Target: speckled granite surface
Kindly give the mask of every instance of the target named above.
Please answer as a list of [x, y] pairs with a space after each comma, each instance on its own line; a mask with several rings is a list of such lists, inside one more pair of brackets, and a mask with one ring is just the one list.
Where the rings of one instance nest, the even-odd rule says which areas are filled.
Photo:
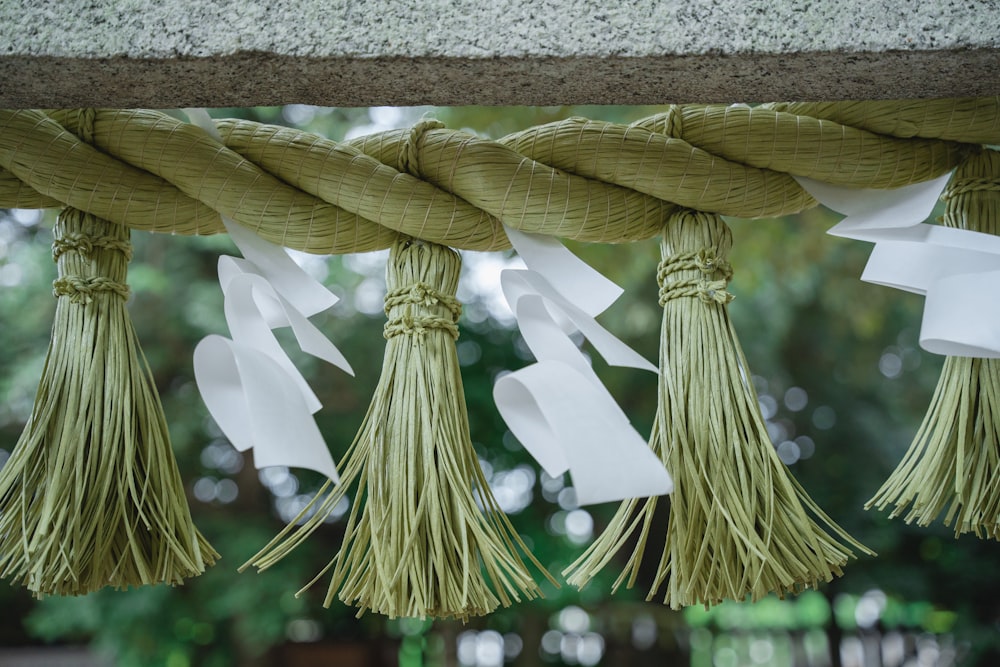
[[521, 0], [173, 0], [92, 0], [82, 3], [59, 0], [0, 0], [0, 107], [98, 105], [172, 107], [193, 103], [216, 106], [295, 102], [339, 105], [398, 104], [497, 104], [618, 103], [952, 96], [1000, 93], [1000, 2], [889, 0], [657, 0], [525, 2]]

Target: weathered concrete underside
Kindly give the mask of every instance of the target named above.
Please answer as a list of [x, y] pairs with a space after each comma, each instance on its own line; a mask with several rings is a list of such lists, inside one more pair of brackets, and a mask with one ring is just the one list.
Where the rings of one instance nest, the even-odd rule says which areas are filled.
[[581, 0], [535, 3], [506, 0], [245, 0], [241, 2], [118, 0], [71, 3], [58, 0], [7, 0], [0, 3], [0, 107], [127, 107], [232, 106], [304, 103], [343, 106], [434, 104], [516, 104], [709, 102], [981, 96], [1000, 92], [1000, 3], [876, 1], [689, 0], [683, 3], [645, 0], [612, 3]]

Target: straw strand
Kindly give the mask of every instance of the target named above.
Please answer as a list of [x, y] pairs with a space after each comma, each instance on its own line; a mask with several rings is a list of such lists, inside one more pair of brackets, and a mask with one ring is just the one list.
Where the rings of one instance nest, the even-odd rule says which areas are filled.
[[[657, 411], [649, 444], [673, 476], [675, 489], [670, 497], [670, 514], [665, 543], [647, 599], [652, 599], [665, 587], [663, 601], [675, 609], [694, 604], [713, 605], [725, 599], [758, 599], [773, 592], [781, 596], [814, 587], [837, 576], [852, 554], [850, 548], [872, 553], [849, 536], [816, 506], [777, 456], [759, 412], [757, 397], [748, 380], [750, 372], [725, 307], [732, 297], [724, 290], [733, 272], [725, 258], [732, 240], [728, 228], [718, 216], [685, 210], [671, 217], [665, 228], [658, 277], [663, 314]], [[607, 528], [565, 572], [569, 583], [583, 587], [634, 537], [638, 540], [613, 587], [634, 586], [653, 530], [658, 497], [623, 501]]]
[[307, 587], [332, 571], [325, 604], [329, 605], [337, 595], [346, 603], [393, 617], [438, 617], [466, 619], [541, 593], [517, 552], [521, 553], [551, 581], [551, 577], [525, 546], [494, 499], [469, 438], [468, 418], [454, 343], [461, 308], [454, 296], [460, 268], [459, 254], [446, 247], [403, 238], [392, 246], [387, 271], [388, 292], [385, 302], [387, 343], [381, 377], [360, 431], [341, 464], [341, 483], [331, 490], [326, 485], [296, 519], [247, 563], [263, 570], [280, 560], [322, 525], [324, 520], [356, 483], [357, 491], [341, 550]]
[[163, 583], [174, 585], [200, 573], [218, 556], [193, 525], [170, 442], [167, 427], [149, 368], [141, 352], [124, 300], [129, 294], [124, 275], [131, 252], [128, 229], [69, 208], [59, 218], [53, 252], [61, 276], [53, 283], [57, 304], [52, 337], [31, 417], [0, 475], [0, 576], [22, 583], [37, 596], [85, 594], [107, 586], [116, 588]]

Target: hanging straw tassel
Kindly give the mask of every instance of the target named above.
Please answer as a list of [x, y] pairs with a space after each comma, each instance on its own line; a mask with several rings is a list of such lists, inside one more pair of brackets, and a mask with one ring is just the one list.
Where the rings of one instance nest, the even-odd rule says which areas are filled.
[[[659, 404], [649, 446], [659, 455], [675, 480], [665, 546], [647, 599], [653, 599], [665, 583], [664, 603], [676, 608], [696, 604], [710, 605], [726, 600], [760, 599], [772, 591], [781, 596], [831, 580], [853, 554], [812, 519], [812, 514], [849, 545], [870, 554], [821, 511], [789, 473], [769, 440], [745, 359], [728, 316], [727, 305], [733, 297], [725, 290], [733, 271], [726, 260], [732, 234], [718, 215], [683, 209], [669, 218], [664, 233], [658, 279], [664, 315], [660, 354]], [[652, 528], [657, 498], [624, 501], [604, 532], [566, 572], [570, 583], [582, 587], [638, 532], [638, 542], [614, 587], [634, 585]]]
[[[969, 531], [980, 537], [1000, 538], [1000, 377], [1000, 360], [949, 356], [945, 362], [927, 414], [902, 461], [866, 506], [884, 510], [892, 504], [891, 517], [904, 516], [906, 522], [926, 526], [947, 510], [943, 523], [954, 526], [956, 537]], [[943, 196], [947, 205], [943, 221], [946, 226], [999, 235], [1000, 231], [1000, 153], [986, 149], [959, 166]], [[983, 289], [996, 289], [985, 284]]]
[[518, 548], [551, 580], [549, 575], [529, 552], [494, 499], [472, 446], [460, 371], [454, 342], [459, 335], [456, 324], [461, 308], [455, 298], [460, 269], [459, 254], [446, 247], [414, 240], [400, 240], [392, 247], [387, 270], [386, 323], [384, 332], [387, 342], [381, 377], [360, 431], [341, 465], [341, 484], [324, 497], [325, 486], [301, 515], [248, 563], [262, 570], [274, 564], [321, 525], [356, 480], [359, 487], [340, 552], [306, 588], [332, 569], [333, 575], [324, 604], [329, 606], [338, 591], [341, 601], [391, 617], [452, 617], [462, 619], [488, 613], [501, 604], [538, 596], [540, 591], [518, 555]]
[[81, 595], [109, 586], [116, 588], [160, 583], [177, 584], [204, 571], [218, 556], [193, 525], [153, 379], [139, 347], [125, 303], [129, 291], [125, 281], [131, 250], [128, 228], [104, 221], [75, 209], [64, 209], [56, 225], [53, 252], [60, 274], [53, 287], [57, 302], [51, 342], [30, 420], [0, 475], [0, 575], [18, 580], [37, 595]]

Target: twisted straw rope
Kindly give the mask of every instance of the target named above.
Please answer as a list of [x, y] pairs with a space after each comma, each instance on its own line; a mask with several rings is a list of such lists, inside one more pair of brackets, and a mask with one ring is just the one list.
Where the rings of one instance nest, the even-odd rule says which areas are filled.
[[[220, 213], [237, 220], [270, 241], [313, 253], [361, 252], [387, 247], [399, 233], [463, 249], [494, 250], [510, 247], [501, 224], [527, 231], [594, 242], [620, 243], [654, 237], [677, 206], [745, 218], [770, 217], [798, 212], [817, 204], [790, 176], [797, 175], [855, 187], [892, 188], [933, 178], [953, 168], [980, 143], [1000, 144], [1000, 97], [978, 99], [766, 105], [761, 107], [684, 105], [626, 126], [577, 118], [539, 126], [491, 142], [426, 121], [413, 128], [384, 132], [341, 143], [296, 130], [237, 120], [216, 121], [224, 146], [199, 128], [152, 110], [0, 110], [0, 206], [34, 208], [69, 205], [133, 228], [184, 234], [222, 233]], [[78, 137], [92, 118], [94, 148]]]

